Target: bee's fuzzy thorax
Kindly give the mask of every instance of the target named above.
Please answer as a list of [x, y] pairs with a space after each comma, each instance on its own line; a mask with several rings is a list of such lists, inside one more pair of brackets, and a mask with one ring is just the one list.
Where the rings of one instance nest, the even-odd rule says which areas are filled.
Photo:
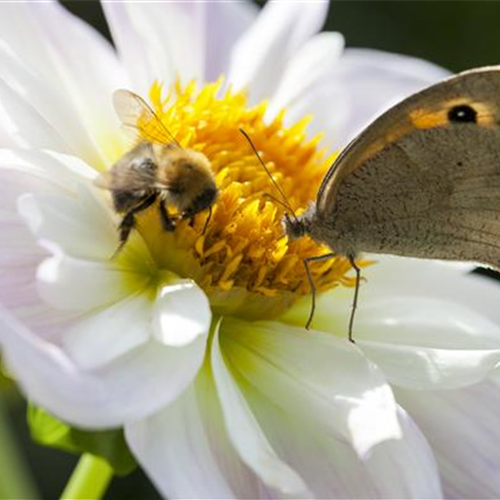
[[[196, 213], [201, 205], [197, 202], [195, 208], [195, 200], [199, 200], [207, 191], [216, 191], [214, 175], [211, 169], [210, 162], [204, 154], [189, 150], [180, 148], [176, 151], [168, 150], [165, 154], [160, 150], [156, 153], [157, 157], [157, 181], [159, 185], [164, 187], [169, 202], [176, 206], [178, 210]], [[203, 205], [206, 208], [211, 205]]]

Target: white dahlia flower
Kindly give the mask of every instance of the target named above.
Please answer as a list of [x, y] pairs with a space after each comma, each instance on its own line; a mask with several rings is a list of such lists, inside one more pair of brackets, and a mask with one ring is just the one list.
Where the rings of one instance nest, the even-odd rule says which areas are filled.
[[[325, 251], [309, 239], [289, 243], [280, 226], [284, 210], [265, 194], [274, 190], [238, 128], [249, 132], [267, 165], [298, 211], [311, 201], [335, 151], [376, 114], [400, 98], [446, 75], [444, 71], [426, 62], [376, 51], [345, 49], [338, 33], [320, 33], [329, 2], [269, 2], [261, 12], [247, 2], [103, 2], [116, 48], [56, 3], [18, 2], [0, 4], [0, 238], [0, 344], [9, 369], [29, 398], [67, 423], [87, 429], [123, 427], [129, 448], [161, 493], [168, 498], [264, 498], [285, 497], [352, 498], [497, 497], [500, 493], [500, 457], [497, 383], [491, 375], [500, 358], [499, 289], [483, 279], [465, 274], [469, 268], [405, 259], [381, 259], [365, 269], [353, 346], [346, 337], [352, 295], [350, 265], [341, 257], [312, 266], [316, 287], [323, 292], [311, 331], [303, 329], [311, 298], [301, 259]], [[163, 232], [155, 209], [145, 210], [119, 257], [111, 258], [118, 245], [118, 215], [112, 210], [108, 192], [95, 187], [93, 180], [129, 149], [111, 104], [116, 88], [128, 88], [149, 100], [159, 117], [183, 146], [202, 152], [210, 159], [220, 193], [205, 232], [206, 212], [178, 224], [174, 232]]]

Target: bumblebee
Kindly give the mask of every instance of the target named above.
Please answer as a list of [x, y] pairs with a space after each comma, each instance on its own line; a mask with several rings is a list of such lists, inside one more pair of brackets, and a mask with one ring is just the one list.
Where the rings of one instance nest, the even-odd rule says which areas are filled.
[[[209, 217], [218, 192], [210, 162], [204, 154], [181, 147], [151, 108], [139, 95], [127, 90], [117, 90], [114, 95], [114, 106], [124, 126], [136, 130], [140, 138], [139, 142], [107, 171], [96, 180], [97, 185], [110, 191], [115, 211], [123, 216], [119, 228], [120, 249], [124, 246], [136, 224], [136, 215], [150, 207], [158, 201], [157, 206], [164, 231], [173, 231], [177, 220], [190, 219], [203, 210], [210, 209]], [[173, 217], [168, 211], [168, 205], [175, 207], [179, 215]]]

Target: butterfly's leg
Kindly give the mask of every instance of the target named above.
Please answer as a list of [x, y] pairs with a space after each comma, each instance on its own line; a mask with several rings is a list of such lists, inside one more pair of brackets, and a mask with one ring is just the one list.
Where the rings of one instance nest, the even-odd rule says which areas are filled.
[[353, 328], [355, 312], [357, 307], [360, 281], [361, 277], [361, 273], [360, 269], [355, 262], [354, 256], [350, 255], [348, 257], [350, 263], [356, 274], [356, 278], [354, 296], [352, 305], [350, 318], [349, 322], [348, 333], [349, 340], [353, 343], [355, 343], [353, 336]]
[[153, 194], [146, 198], [127, 212], [123, 218], [119, 226], [119, 237], [120, 243], [113, 256], [113, 257], [117, 256], [127, 241], [129, 237], [131, 231], [135, 226], [135, 214], [144, 210], [150, 206], [155, 202], [157, 195]]
[[168, 232], [172, 232], [175, 228], [175, 224], [173, 220], [169, 215], [166, 206], [166, 202], [162, 199], [159, 204], [160, 220], [161, 218], [162, 225], [164, 230]]
[[305, 328], [308, 330], [313, 319], [316, 305], [316, 290], [312, 276], [310, 270], [309, 263], [318, 261], [329, 260], [337, 255], [333, 253], [329, 253], [320, 256], [316, 256], [307, 258], [303, 260], [304, 268], [305, 266], [306, 273], [311, 289], [311, 308], [310, 312]]

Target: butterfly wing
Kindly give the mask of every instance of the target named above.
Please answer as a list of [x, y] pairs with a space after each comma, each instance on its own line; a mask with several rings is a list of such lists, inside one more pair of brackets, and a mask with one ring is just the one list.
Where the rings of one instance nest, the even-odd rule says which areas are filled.
[[461, 74], [416, 94], [390, 110], [377, 120], [346, 149], [329, 171], [318, 194], [316, 214], [311, 230], [313, 236], [325, 242], [340, 253], [353, 254], [361, 251], [427, 258], [475, 261], [500, 269], [500, 68], [492, 67]]

